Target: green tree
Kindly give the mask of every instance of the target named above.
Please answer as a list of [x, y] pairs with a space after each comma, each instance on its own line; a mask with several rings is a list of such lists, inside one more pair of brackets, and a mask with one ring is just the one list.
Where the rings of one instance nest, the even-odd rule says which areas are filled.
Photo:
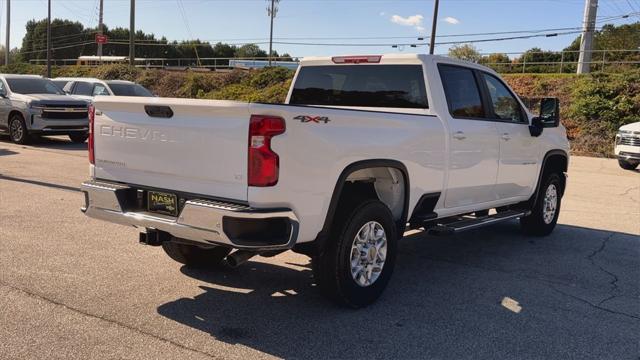
[[[614, 51], [617, 50], [636, 50], [640, 49], [640, 22], [636, 22], [631, 24], [625, 24], [617, 26], [610, 24], [606, 24], [598, 31], [594, 32], [593, 50], [615, 50], [613, 51], [607, 51], [604, 55], [605, 61], [640, 61], [640, 53], [637, 51]], [[581, 37], [577, 36], [574, 40], [564, 51], [571, 51], [564, 54], [564, 61], [574, 62], [578, 62]], [[593, 54], [593, 61], [598, 61], [602, 60], [603, 56], [602, 52], [597, 52]], [[624, 65], [617, 65], [616, 67], [624, 67]], [[572, 71], [576, 66], [572, 65]]]
[[[87, 41], [84, 27], [81, 23], [68, 20], [57, 19], [53, 19], [51, 25], [51, 38], [54, 58], [73, 58], [77, 57], [79, 47], [82, 42]], [[26, 25], [26, 33], [22, 43], [21, 52], [21, 58], [26, 61], [33, 59], [46, 59], [47, 37], [47, 23], [45, 19], [37, 21], [33, 20], [28, 21]]]
[[255, 44], [245, 44], [237, 49], [235, 56], [238, 57], [243, 58], [266, 57], [267, 57], [267, 52], [259, 48], [259, 46]]
[[481, 58], [479, 62], [482, 64], [492, 68], [493, 69], [498, 72], [510, 72], [512, 68], [511, 60], [506, 54], [502, 53], [493, 53], [488, 55]]
[[213, 48], [214, 57], [218, 57], [229, 58], [234, 57], [238, 47], [218, 42]]
[[550, 51], [545, 51], [537, 47], [535, 47], [528, 50], [515, 61], [520, 64], [524, 63], [526, 72], [542, 73], [549, 72], [558, 72], [558, 65], [562, 59], [562, 55], [560, 52]]
[[449, 57], [468, 61], [475, 62], [479, 62], [482, 57], [479, 51], [476, 47], [471, 44], [464, 44], [460, 45], [455, 45], [450, 48], [448, 52]]

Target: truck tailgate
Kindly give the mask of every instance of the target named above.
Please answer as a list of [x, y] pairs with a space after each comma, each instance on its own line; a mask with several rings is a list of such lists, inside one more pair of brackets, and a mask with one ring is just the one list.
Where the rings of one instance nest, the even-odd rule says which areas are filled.
[[249, 104], [239, 102], [203, 100], [104, 96], [96, 98], [94, 104], [96, 111], [94, 126], [95, 148], [95, 178], [147, 186], [155, 188], [207, 195], [214, 197], [247, 201], [247, 166], [249, 114]]

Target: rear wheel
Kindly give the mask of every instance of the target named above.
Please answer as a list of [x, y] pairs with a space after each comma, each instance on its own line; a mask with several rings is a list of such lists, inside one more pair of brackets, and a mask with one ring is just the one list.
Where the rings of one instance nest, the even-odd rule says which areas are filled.
[[388, 284], [395, 265], [397, 242], [397, 232], [393, 217], [388, 207], [378, 200], [369, 200], [358, 206], [343, 220], [338, 222], [323, 253], [312, 258], [312, 262], [314, 277], [320, 289], [325, 295], [341, 304], [356, 308], [371, 304], [378, 299]]
[[622, 169], [629, 170], [633, 170], [637, 168], [640, 163], [640, 162], [636, 161], [624, 160], [620, 159], [619, 161], [618, 159], [619, 165]]
[[26, 125], [21, 115], [15, 114], [10, 118], [9, 123], [9, 133], [12, 141], [18, 144], [25, 144], [29, 143], [30, 139]]
[[88, 134], [86, 133], [82, 133], [78, 134], [70, 134], [68, 135], [70, 139], [73, 143], [83, 143], [87, 140], [88, 136]]
[[556, 226], [559, 215], [561, 204], [562, 190], [562, 182], [559, 174], [555, 173], [546, 174], [542, 182], [540, 190], [537, 196], [535, 208], [531, 209], [531, 214], [520, 219], [521, 228], [525, 234], [537, 236], [546, 236], [550, 234]]
[[225, 257], [230, 253], [231, 249], [229, 248], [219, 246], [211, 248], [202, 248], [197, 246], [179, 243], [172, 241], [167, 241], [162, 243], [162, 248], [169, 257], [178, 262], [192, 268], [209, 268], [219, 266]]

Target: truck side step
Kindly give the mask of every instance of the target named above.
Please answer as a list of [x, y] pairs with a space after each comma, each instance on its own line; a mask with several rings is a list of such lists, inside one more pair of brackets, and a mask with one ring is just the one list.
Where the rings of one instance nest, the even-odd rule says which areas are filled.
[[528, 215], [531, 212], [527, 211], [509, 210], [492, 215], [479, 217], [466, 216], [454, 218], [453, 221], [448, 222], [445, 221], [436, 223], [426, 227], [427, 233], [433, 235], [449, 235], [486, 226]]

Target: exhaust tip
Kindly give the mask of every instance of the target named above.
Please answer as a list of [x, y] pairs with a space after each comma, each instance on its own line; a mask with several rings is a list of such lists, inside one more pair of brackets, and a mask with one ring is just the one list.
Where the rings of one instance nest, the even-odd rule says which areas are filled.
[[232, 268], [236, 268], [247, 262], [250, 259], [258, 254], [257, 252], [244, 250], [237, 250], [226, 257], [227, 264]]

